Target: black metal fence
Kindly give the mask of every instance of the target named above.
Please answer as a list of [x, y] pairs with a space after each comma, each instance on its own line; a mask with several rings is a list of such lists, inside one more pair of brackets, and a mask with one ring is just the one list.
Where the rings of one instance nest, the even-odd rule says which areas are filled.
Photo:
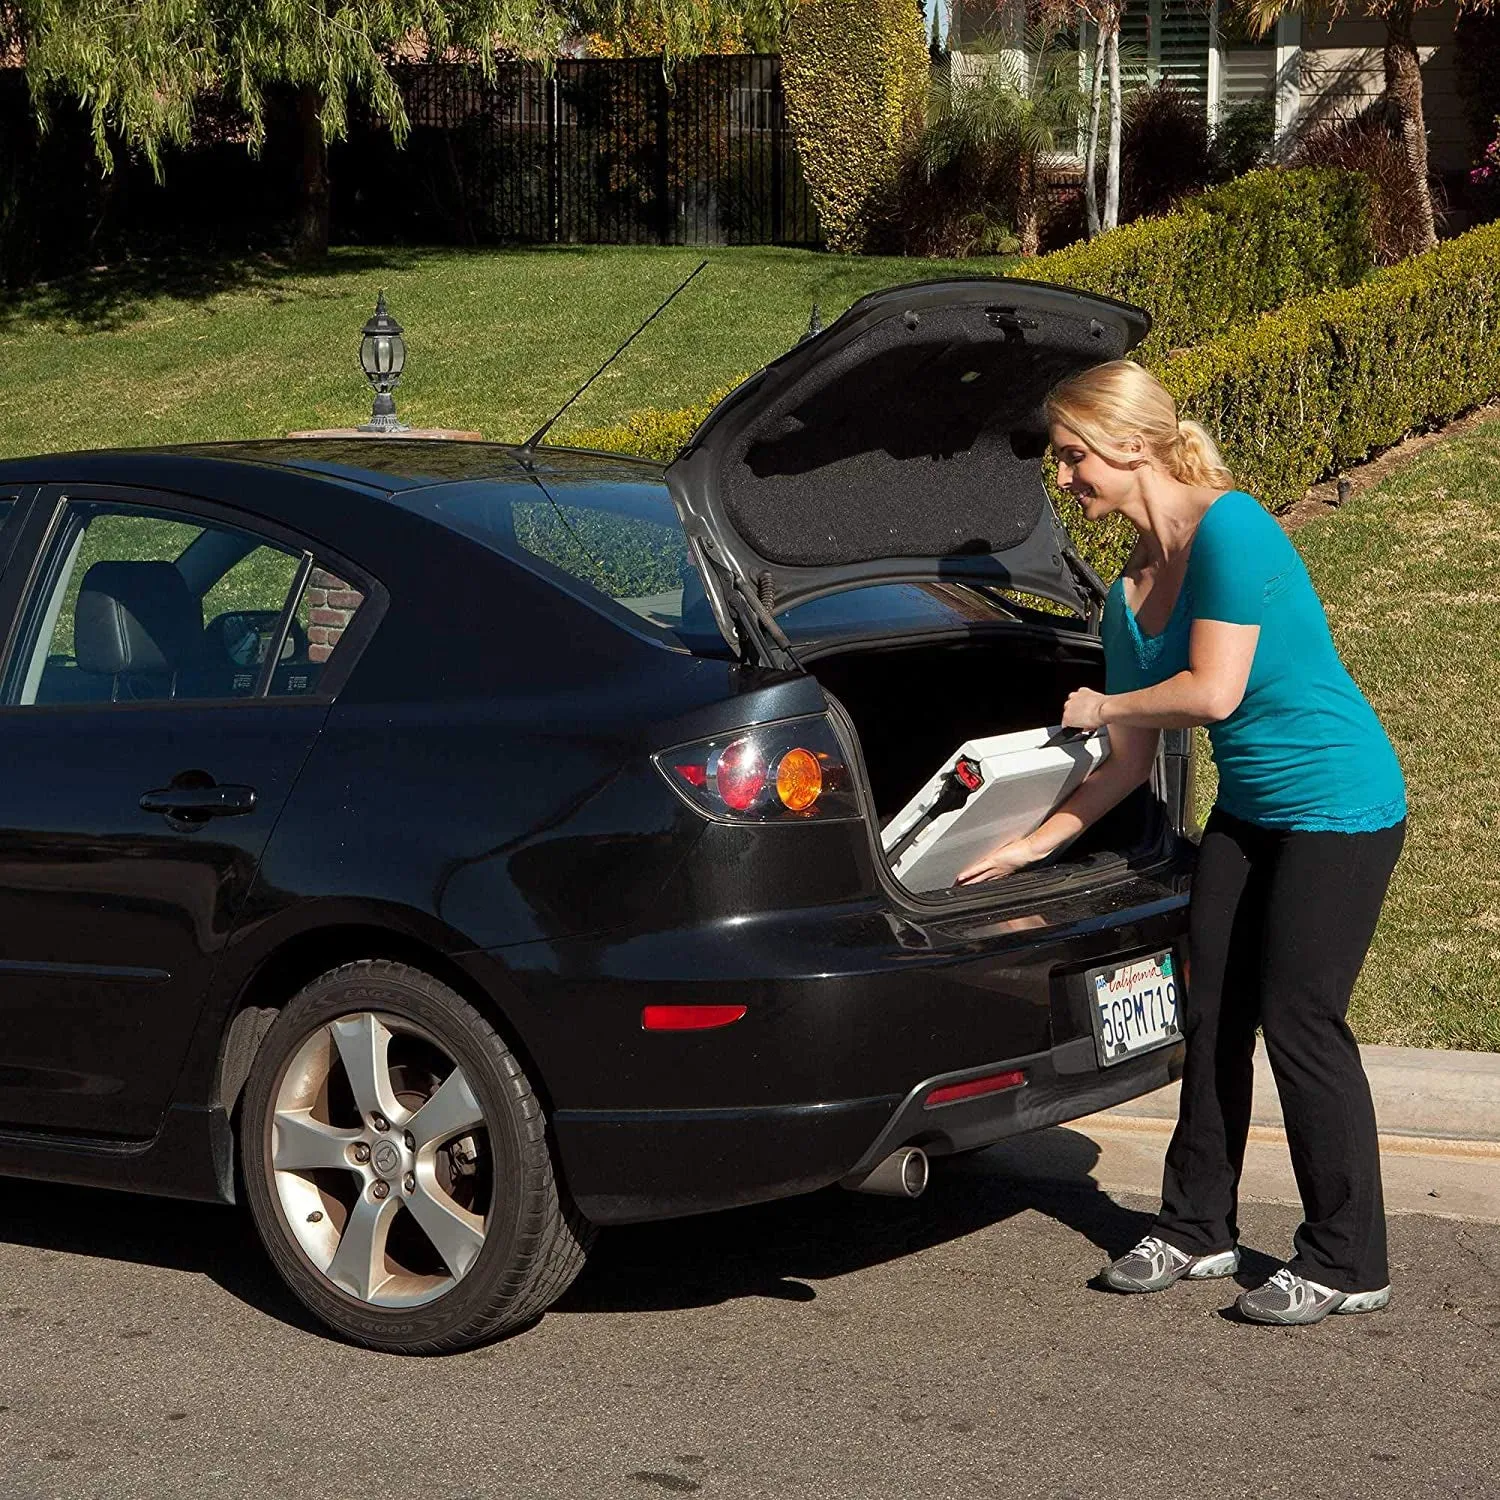
[[375, 122], [363, 121], [333, 162], [337, 224], [362, 239], [389, 239], [394, 229], [404, 238], [475, 243], [817, 244], [818, 226], [785, 116], [779, 57], [735, 54], [680, 62], [666, 78], [659, 59], [564, 59], [552, 67], [507, 63], [488, 81], [477, 67], [459, 64], [414, 65], [399, 75], [413, 129], [402, 151]]

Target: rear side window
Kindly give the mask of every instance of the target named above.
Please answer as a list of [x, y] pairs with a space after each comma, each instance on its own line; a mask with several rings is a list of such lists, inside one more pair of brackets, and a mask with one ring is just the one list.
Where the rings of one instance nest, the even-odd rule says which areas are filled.
[[245, 530], [170, 511], [76, 501], [68, 502], [24, 611], [22, 629], [4, 683], [4, 703], [14, 706], [233, 699], [311, 695], [357, 606], [339, 611], [340, 630], [331, 634], [325, 619], [329, 588], [313, 589], [315, 577], [349, 587], [316, 566], [316, 558]]

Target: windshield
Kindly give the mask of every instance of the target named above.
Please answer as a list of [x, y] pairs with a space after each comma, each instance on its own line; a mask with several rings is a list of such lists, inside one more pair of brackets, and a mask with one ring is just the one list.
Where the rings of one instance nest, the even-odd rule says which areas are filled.
[[391, 494], [393, 504], [442, 520], [452, 528], [525, 564], [632, 628], [666, 644], [698, 654], [723, 655], [728, 649], [716, 626], [700, 575], [690, 556], [678, 514], [664, 486], [652, 481], [593, 483], [547, 475], [545, 485], [537, 479], [458, 483]]

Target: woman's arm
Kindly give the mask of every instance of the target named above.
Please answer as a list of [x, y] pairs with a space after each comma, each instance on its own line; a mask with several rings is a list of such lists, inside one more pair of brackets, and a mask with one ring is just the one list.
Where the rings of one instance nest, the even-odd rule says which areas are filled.
[[1066, 701], [1062, 721], [1065, 726], [1087, 729], [1122, 726], [1159, 729], [1191, 727], [1219, 722], [1233, 714], [1244, 697], [1260, 633], [1259, 625], [1232, 624], [1216, 620], [1195, 620], [1191, 630], [1188, 669], [1151, 687], [1117, 695], [1100, 694], [1089, 689], [1078, 689]]
[[1148, 779], [1157, 754], [1159, 731], [1121, 726], [1110, 730], [1110, 755], [1037, 829], [1023, 838], [997, 845], [957, 875], [955, 884], [964, 885], [999, 878], [1047, 857], [1066, 845]]

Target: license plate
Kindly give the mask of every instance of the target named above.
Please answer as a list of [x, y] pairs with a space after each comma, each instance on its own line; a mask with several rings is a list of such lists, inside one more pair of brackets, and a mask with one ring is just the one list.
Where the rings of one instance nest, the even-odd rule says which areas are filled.
[[1172, 951], [1166, 951], [1120, 965], [1088, 972], [1085, 979], [1091, 991], [1099, 1063], [1105, 1067], [1181, 1039], [1178, 1005], [1179, 991]]

